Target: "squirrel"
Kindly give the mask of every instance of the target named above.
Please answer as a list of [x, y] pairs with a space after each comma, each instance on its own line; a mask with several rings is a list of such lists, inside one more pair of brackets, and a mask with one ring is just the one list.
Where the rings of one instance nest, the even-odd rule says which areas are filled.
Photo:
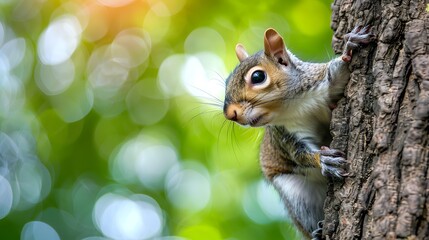
[[324, 214], [323, 207], [327, 189], [327, 177], [341, 179], [347, 176], [347, 166], [346, 155], [341, 151], [327, 147], [331, 142], [330, 127], [331, 113], [336, 103], [343, 95], [344, 89], [350, 78], [349, 63], [352, 58], [353, 51], [374, 41], [374, 36], [370, 31], [370, 27], [358, 26], [344, 36], [345, 46], [343, 55], [326, 63], [312, 63], [301, 61], [286, 48], [283, 39], [277, 31], [271, 28], [266, 30], [264, 36], [264, 50], [249, 56], [242, 44], [237, 44], [235, 50], [239, 63], [226, 80], [225, 97], [223, 111], [226, 118], [239, 124], [265, 128], [265, 132], [260, 148], [260, 164], [264, 175], [279, 193], [284, 204], [292, 220], [305, 238], [321, 239]]

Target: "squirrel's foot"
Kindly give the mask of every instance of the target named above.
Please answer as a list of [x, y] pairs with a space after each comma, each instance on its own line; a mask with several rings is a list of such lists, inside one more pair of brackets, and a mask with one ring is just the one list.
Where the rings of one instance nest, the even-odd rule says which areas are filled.
[[311, 234], [312, 240], [322, 240], [323, 238], [322, 232], [323, 228], [323, 221], [319, 221], [317, 225], [318, 225], [318, 228], [314, 230]]
[[352, 50], [360, 47], [361, 46], [366, 45], [375, 39], [375, 37], [371, 32], [371, 27], [369, 26], [361, 27], [363, 26], [356, 26], [352, 31], [344, 36], [344, 40], [346, 43], [344, 51], [342, 55], [342, 60], [346, 62], [350, 62], [352, 57]]
[[348, 176], [347, 172], [348, 164], [348, 163], [345, 158], [346, 156], [343, 152], [335, 149], [330, 149], [329, 147], [323, 146], [322, 145], [321, 150], [317, 151], [320, 155], [320, 161], [323, 175], [338, 178], [342, 178]]

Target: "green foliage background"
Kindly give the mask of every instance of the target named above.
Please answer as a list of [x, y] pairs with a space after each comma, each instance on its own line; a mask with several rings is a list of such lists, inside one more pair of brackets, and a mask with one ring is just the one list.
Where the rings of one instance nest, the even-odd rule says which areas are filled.
[[[251, 53], [261, 49], [263, 32], [267, 27], [274, 27], [283, 35], [288, 48], [304, 61], [327, 61], [333, 57], [330, 45], [330, 0], [279, 1], [115, 0], [0, 0], [0, 11], [0, 183], [0, 235], [2, 239], [146, 239], [298, 239], [275, 191], [264, 181], [258, 166], [258, 147], [263, 129], [244, 128], [225, 121], [222, 114], [222, 90], [224, 80], [237, 63], [233, 47], [240, 41]], [[61, 25], [62, 34], [77, 26], [77, 34], [64, 37], [46, 33], [59, 18], [79, 21], [77, 25]], [[44, 54], [63, 42], [72, 50], [68, 57], [54, 63], [61, 51], [50, 52], [51, 58], [42, 58]], [[112, 55], [105, 67], [95, 53], [106, 47], [103, 57]], [[118, 36], [129, 36], [119, 48], [114, 43]], [[77, 39], [75, 48], [69, 39]], [[50, 39], [42, 40], [45, 33]], [[72, 81], [64, 86], [65, 79]]]

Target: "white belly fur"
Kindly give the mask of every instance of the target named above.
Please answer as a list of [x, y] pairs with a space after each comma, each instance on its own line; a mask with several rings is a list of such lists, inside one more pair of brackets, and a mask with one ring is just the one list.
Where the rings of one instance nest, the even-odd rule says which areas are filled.
[[285, 205], [292, 209], [287, 209], [290, 215], [295, 216], [296, 220], [309, 232], [316, 230], [318, 222], [324, 219], [323, 207], [326, 196], [327, 185], [326, 180], [321, 174], [319, 169], [314, 169], [311, 173], [309, 172], [307, 176], [300, 174], [284, 174], [276, 176], [273, 180], [273, 183], [276, 188], [282, 195], [283, 200], [288, 202]]

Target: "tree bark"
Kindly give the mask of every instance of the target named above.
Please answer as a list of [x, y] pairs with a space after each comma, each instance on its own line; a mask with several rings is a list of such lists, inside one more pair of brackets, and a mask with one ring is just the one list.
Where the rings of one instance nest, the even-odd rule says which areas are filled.
[[350, 175], [344, 182], [330, 182], [325, 206], [325, 221], [323, 234], [328, 239], [429, 239], [429, 73], [429, 4], [422, 0], [336, 0], [332, 5], [333, 13], [331, 27], [335, 32], [333, 39], [334, 50], [339, 54], [343, 48], [342, 36], [358, 25], [371, 25], [377, 38], [375, 43], [355, 53], [350, 67], [352, 74], [343, 99], [339, 103], [333, 114], [331, 129], [334, 138], [331, 147], [347, 152], [347, 158], [350, 163], [349, 171]]

